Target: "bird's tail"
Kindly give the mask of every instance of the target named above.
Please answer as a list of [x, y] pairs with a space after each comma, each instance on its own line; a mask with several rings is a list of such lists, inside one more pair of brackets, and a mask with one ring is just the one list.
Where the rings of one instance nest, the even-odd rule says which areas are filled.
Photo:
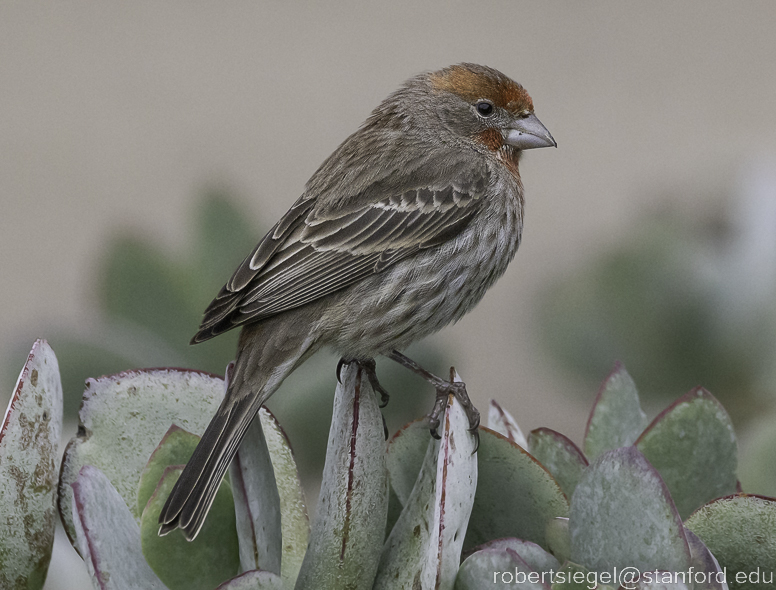
[[287, 340], [281, 348], [272, 347], [271, 342], [258, 340], [265, 331], [252, 326], [243, 330], [236, 363], [223, 400], [169, 496], [160, 514], [159, 521], [160, 525], [159, 534], [164, 535], [180, 527], [188, 541], [192, 541], [200, 531], [224, 475], [235, 454], [244, 435], [261, 406], [277, 388], [286, 376], [303, 362], [313, 352], [309, 341], [300, 341], [298, 346], [290, 346]]

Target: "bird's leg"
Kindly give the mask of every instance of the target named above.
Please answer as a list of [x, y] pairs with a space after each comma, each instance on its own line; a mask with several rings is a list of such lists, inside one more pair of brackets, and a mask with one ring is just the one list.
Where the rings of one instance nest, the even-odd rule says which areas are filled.
[[414, 372], [433, 385], [436, 390], [436, 397], [432, 412], [428, 415], [431, 433], [434, 438], [440, 439], [437, 430], [440, 424], [440, 417], [445, 408], [448, 396], [452, 393], [463, 407], [469, 422], [469, 431], [476, 437], [475, 451], [479, 443], [479, 436], [478, 429], [480, 422], [480, 414], [470, 401], [464, 382], [454, 382], [454, 369], [451, 369], [450, 381], [445, 380], [431, 373], [406, 356], [394, 350], [386, 355], [391, 359]]

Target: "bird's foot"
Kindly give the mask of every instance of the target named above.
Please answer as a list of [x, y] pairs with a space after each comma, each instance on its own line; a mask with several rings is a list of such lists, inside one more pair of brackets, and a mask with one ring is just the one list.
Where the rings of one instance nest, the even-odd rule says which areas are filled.
[[431, 435], [437, 439], [441, 438], [438, 432], [441, 416], [445, 409], [448, 399], [451, 394], [459, 401], [467, 417], [469, 424], [469, 431], [475, 438], [475, 453], [479, 445], [479, 437], [480, 413], [472, 403], [468, 395], [465, 384], [460, 381], [454, 381], [455, 370], [451, 367], [451, 374], [450, 381], [444, 381], [440, 384], [435, 384], [436, 392], [435, 402], [431, 412], [428, 416]]
[[[344, 357], [339, 359], [336, 370], [337, 379], [341, 384], [341, 370], [343, 366], [352, 362], [356, 362], [365, 372], [373, 390], [380, 395], [381, 399], [380, 408], [384, 408], [388, 403], [390, 397], [388, 393], [380, 384], [377, 378], [376, 371], [376, 364], [374, 359], [358, 360], [346, 360]], [[385, 441], [389, 438], [389, 434], [385, 417], [381, 415], [383, 424]]]
[[376, 363], [374, 359], [369, 359], [365, 361], [360, 361], [360, 364], [365, 371], [369, 380], [371, 386], [374, 391], [379, 394], [381, 399], [380, 408], [386, 407], [389, 401], [390, 397], [388, 393], [381, 385], [378, 380], [376, 373]]
[[368, 379], [373, 390], [380, 395], [381, 399], [380, 408], [386, 407], [389, 401], [390, 397], [387, 391], [380, 384], [376, 374], [376, 363], [374, 359], [358, 360], [347, 360], [341, 357], [336, 368], [337, 379], [341, 384], [341, 370], [343, 366], [352, 362], [357, 362], [362, 369], [366, 372]]
[[386, 356], [390, 358], [419, 375], [434, 386], [436, 391], [435, 402], [431, 412], [428, 416], [431, 435], [436, 439], [440, 439], [438, 432], [441, 417], [446, 407], [449, 395], [453, 394], [463, 408], [469, 423], [469, 431], [475, 438], [475, 453], [479, 445], [479, 434], [480, 414], [469, 398], [464, 382], [454, 380], [455, 374], [455, 369], [451, 368], [450, 380], [446, 381], [424, 369], [413, 360], [394, 350]]

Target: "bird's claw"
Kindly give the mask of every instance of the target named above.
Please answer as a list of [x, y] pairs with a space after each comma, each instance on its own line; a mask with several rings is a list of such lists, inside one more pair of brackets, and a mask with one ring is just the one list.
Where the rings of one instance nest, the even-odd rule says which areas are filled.
[[438, 429], [440, 425], [440, 418], [445, 409], [449, 395], [453, 395], [459, 402], [463, 408], [469, 423], [468, 431], [475, 437], [475, 445], [474, 452], [478, 451], [479, 443], [479, 436], [480, 414], [469, 399], [464, 382], [455, 382], [451, 381], [437, 387], [436, 396], [434, 406], [431, 412], [428, 416], [430, 432], [433, 437], [438, 440], [442, 437], [438, 434]]
[[376, 374], [376, 363], [374, 359], [369, 359], [364, 361], [360, 361], [360, 364], [365, 370], [371, 386], [374, 391], [380, 395], [381, 401], [379, 405], [380, 409], [386, 407], [389, 401], [390, 396], [386, 390], [380, 384]]
[[377, 381], [371, 382], [371, 378], [370, 380], [371, 384], [373, 388], [376, 392], [380, 394], [381, 400], [379, 406], [381, 409], [386, 407], [388, 404], [390, 399], [390, 395], [388, 393]]
[[478, 428], [472, 429], [470, 427], [469, 431], [474, 437], [475, 441], [474, 448], [472, 452], [472, 455], [476, 453], [477, 453], [479, 447], [480, 441], [480, 437]]
[[[390, 399], [390, 395], [380, 384], [376, 374], [376, 362], [372, 359], [355, 361], [363, 368], [366, 373], [371, 386], [374, 391], [379, 394], [381, 399], [380, 408], [386, 407]], [[341, 371], [344, 366], [354, 361], [352, 360], [347, 360], [343, 357], [339, 359], [336, 369], [336, 374], [337, 380], [341, 385]]]
[[440, 419], [445, 409], [450, 392], [449, 388], [445, 386], [437, 387], [435, 402], [431, 412], [428, 416], [430, 432], [435, 439], [439, 440], [442, 438], [438, 433], [438, 429], [440, 425]]
[[342, 384], [341, 375], [341, 371], [344, 365], [349, 364], [349, 360], [348, 362], [344, 357], [341, 357], [338, 362], [337, 365], [336, 370], [335, 372], [338, 383]]

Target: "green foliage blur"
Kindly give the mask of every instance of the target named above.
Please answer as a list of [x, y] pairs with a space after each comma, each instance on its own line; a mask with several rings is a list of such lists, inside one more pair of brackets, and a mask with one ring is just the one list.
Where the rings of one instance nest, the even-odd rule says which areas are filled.
[[577, 269], [573, 275], [560, 277], [540, 293], [537, 316], [540, 338], [545, 350], [568, 375], [592, 386], [615, 360], [624, 362], [637, 383], [646, 409], [653, 411], [676, 393], [702, 385], [724, 404], [742, 437], [741, 481], [746, 490], [766, 494], [776, 493], [776, 364], [776, 186], [768, 175], [768, 183], [749, 182], [760, 189], [747, 191], [714, 207], [683, 211], [670, 207], [644, 216], [626, 237]]
[[672, 209], [643, 217], [637, 230], [568, 277], [561, 277], [541, 294], [540, 325], [545, 349], [571, 374], [591, 383], [617, 359], [626, 363], [635, 380], [641, 384], [642, 395], [654, 405], [679, 392], [701, 384], [722, 401], [737, 424], [743, 424], [774, 406], [776, 391], [772, 377], [772, 363], [776, 346], [776, 290], [754, 295], [754, 287], [735, 269], [746, 264], [738, 246], [748, 228], [737, 227], [723, 211], [713, 215], [684, 215]]
[[[206, 191], [198, 201], [190, 234], [194, 238], [175, 256], [158, 244], [125, 227], [111, 233], [89, 289], [98, 296], [92, 322], [87, 326], [71, 326], [43, 335], [57, 352], [64, 391], [65, 421], [76, 421], [85, 379], [137, 368], [162, 367], [190, 368], [222, 375], [228, 362], [235, 357], [238, 329], [195, 346], [188, 345], [198, 326], [205, 308], [264, 233], [242, 213], [234, 196], [222, 189]], [[320, 468], [323, 462], [331, 415], [337, 357], [322, 351], [292, 375], [267, 405], [284, 425], [295, 444], [301, 471]], [[393, 398], [385, 410], [386, 422], [392, 430], [428, 411], [433, 403], [433, 392], [418, 378], [386, 359], [378, 359], [378, 373]], [[409, 350], [422, 365], [445, 374], [440, 354], [426, 345]], [[19, 358], [25, 358], [27, 343], [20, 343]], [[18, 367], [18, 360], [8, 359], [7, 366]]]

